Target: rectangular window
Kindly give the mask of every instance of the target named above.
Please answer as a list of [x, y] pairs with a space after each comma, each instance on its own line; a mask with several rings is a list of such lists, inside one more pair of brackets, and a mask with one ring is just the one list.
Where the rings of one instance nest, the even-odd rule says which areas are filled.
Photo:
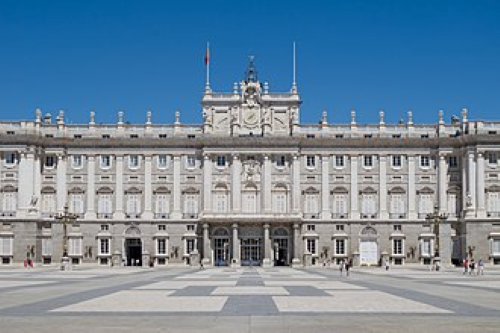
[[488, 192], [487, 203], [487, 212], [488, 212], [490, 216], [496, 217], [500, 217], [500, 193], [498, 192]]
[[431, 194], [420, 194], [419, 201], [419, 214], [425, 215], [433, 212], [433, 199]]
[[273, 197], [274, 200], [273, 205], [274, 213], [286, 213], [287, 208], [286, 207], [286, 194], [284, 193], [275, 193]]
[[73, 155], [72, 158], [72, 168], [77, 169], [81, 168], [83, 164], [83, 160], [82, 155]]
[[82, 254], [82, 238], [69, 238], [69, 245], [68, 254], [71, 256], [81, 256]]
[[157, 254], [160, 255], [165, 255], [167, 253], [166, 250], [166, 239], [157, 239]]
[[340, 168], [344, 167], [344, 156], [342, 155], [336, 155], [335, 158], [335, 167]]
[[137, 169], [139, 166], [140, 160], [138, 155], [130, 155], [129, 158], [129, 168], [133, 169]]
[[457, 156], [449, 156], [448, 160], [449, 164], [449, 167], [452, 168], [457, 168], [458, 166], [458, 160]]
[[317, 195], [315, 194], [306, 194], [305, 197], [305, 213], [308, 214], [316, 214], [319, 212], [318, 205]]
[[315, 231], [315, 226], [316, 225], [311, 224], [307, 225], [307, 231]]
[[493, 239], [492, 242], [492, 254], [495, 255], [500, 255], [500, 239]]
[[255, 193], [245, 193], [242, 195], [243, 201], [243, 212], [246, 213], [256, 213], [257, 211], [257, 194]]
[[372, 167], [373, 165], [373, 156], [371, 155], [365, 155], [363, 159], [364, 165], [363, 163], [364, 167]]
[[342, 224], [338, 224], [340, 225], [336, 225], [336, 231], [343, 231], [345, 230], [345, 226]]
[[393, 155], [392, 158], [392, 166], [396, 168], [398, 168], [402, 166], [402, 156], [400, 155]]
[[316, 239], [307, 239], [307, 249], [310, 253], [314, 255], [318, 253], [317, 252]]
[[227, 211], [227, 194], [223, 193], [221, 193], [215, 195], [215, 212], [222, 213], [226, 213]]
[[309, 168], [314, 168], [315, 166], [315, 156], [313, 155], [308, 155], [306, 158], [306, 166]]
[[335, 254], [338, 255], [345, 255], [346, 253], [345, 239], [335, 239]]
[[155, 213], [160, 215], [169, 213], [169, 208], [168, 195], [166, 194], [158, 194], [156, 195], [155, 206]]
[[454, 193], [450, 193], [448, 194], [447, 203], [447, 212], [450, 217], [456, 217], [458, 212], [457, 207], [457, 195]]
[[157, 164], [158, 168], [163, 169], [167, 168], [167, 155], [163, 154], [157, 156]]
[[15, 192], [4, 192], [3, 195], [3, 200], [2, 207], [4, 212], [16, 212], [17, 208], [17, 193]]
[[186, 194], [185, 197], [184, 213], [189, 214], [197, 214], [198, 212], [198, 200], [197, 195], [193, 194]]
[[112, 212], [112, 196], [109, 194], [102, 194], [99, 196], [98, 207], [98, 213], [101, 214], [111, 214]]
[[346, 216], [341, 216], [347, 214], [347, 198], [346, 194], [334, 194], [333, 197], [333, 212], [335, 216], [335, 218], [346, 218]]
[[220, 167], [225, 167], [226, 165], [226, 156], [220, 155], [218, 156], [217, 157], [217, 166]]
[[126, 213], [129, 214], [140, 214], [141, 212], [141, 195], [139, 194], [128, 194], [127, 197], [127, 208]]
[[0, 237], [0, 255], [7, 256], [12, 256], [13, 254], [13, 238], [11, 237]]
[[396, 224], [397, 225], [393, 225], [393, 230], [396, 231], [402, 231], [402, 225]]
[[396, 218], [402, 218], [401, 216], [405, 214], [405, 206], [404, 195], [400, 194], [392, 194], [391, 196], [390, 209], [390, 213], [395, 215], [397, 215], [392, 217]]
[[367, 215], [368, 217], [372, 217], [372, 215], [375, 215], [377, 211], [376, 204], [375, 195], [373, 194], [363, 194], [362, 197], [362, 205], [361, 209], [363, 215]]
[[166, 226], [165, 224], [161, 224], [159, 225], [158, 226], [158, 230], [161, 231], [166, 231]]
[[284, 167], [286, 163], [286, 157], [283, 155], [279, 155], [278, 157], [277, 155], [276, 163], [277, 167]]
[[427, 257], [431, 255], [431, 243], [430, 239], [424, 239], [421, 244], [421, 255]]
[[109, 155], [101, 155], [100, 158], [100, 162], [101, 168], [110, 168], [111, 166], [111, 156]]
[[42, 256], [52, 256], [52, 239], [50, 238], [43, 238], [42, 241]]
[[55, 194], [42, 194], [41, 211], [46, 214], [55, 213], [56, 211], [56, 201]]
[[497, 155], [496, 153], [491, 152], [487, 154], [488, 164], [493, 165], [497, 165], [498, 162]]
[[402, 255], [403, 253], [403, 240], [401, 239], [393, 239], [393, 254], [396, 255]]
[[56, 156], [50, 155], [45, 157], [45, 167], [50, 168], [51, 168], [55, 167], [57, 159], [56, 160]]
[[195, 168], [196, 164], [196, 159], [195, 155], [188, 155], [186, 158], [187, 168], [191, 168], [189, 169]]
[[100, 228], [102, 232], [103, 231], [109, 231], [109, 225], [107, 224], [101, 224]]
[[430, 157], [426, 155], [422, 155], [421, 157], [420, 155], [420, 167], [425, 168], [431, 167], [430, 166]]
[[109, 239], [107, 238], [102, 238], [100, 239], [99, 240], [99, 254], [102, 255], [107, 255], [110, 253], [109, 250]]
[[195, 246], [195, 239], [186, 239], [186, 254], [190, 254], [194, 250]]
[[16, 153], [14, 152], [9, 152], [5, 153], [5, 164], [8, 165], [12, 165], [16, 163]]
[[74, 214], [83, 214], [84, 212], [84, 199], [83, 194], [71, 194], [70, 197], [70, 204], [71, 202], [70, 208], [70, 212]]

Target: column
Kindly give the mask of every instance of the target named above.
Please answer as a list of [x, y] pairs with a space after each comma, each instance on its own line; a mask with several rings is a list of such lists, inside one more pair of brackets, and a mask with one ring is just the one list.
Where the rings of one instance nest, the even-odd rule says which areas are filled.
[[292, 267], [295, 267], [300, 266], [301, 262], [300, 257], [300, 233], [299, 224], [294, 222], [293, 227], [293, 252]]
[[240, 264], [240, 259], [239, 261], [240, 256], [239, 251], [240, 246], [239, 242], [238, 233], [238, 224], [233, 222], [232, 227], [232, 255], [231, 266], [234, 267], [238, 267]]
[[56, 190], [57, 200], [56, 199], [57, 207], [57, 212], [61, 214], [64, 210], [64, 206], [68, 203], [66, 201], [67, 193], [66, 186], [67, 182], [66, 175], [67, 171], [66, 166], [66, 156], [60, 154], [57, 155], [58, 163], [57, 161], [56, 180], [56, 184], [57, 192]]
[[21, 215], [27, 215], [28, 211], [30, 207], [31, 198], [33, 194], [33, 189], [34, 181], [33, 183], [34, 165], [34, 152], [28, 148], [26, 151], [21, 152], [20, 156], [18, 182], [18, 210]]
[[270, 254], [270, 244], [270, 225], [266, 223], [266, 224], [263, 225], [264, 229], [264, 254], [263, 267], [268, 267], [272, 266], [272, 264]]
[[42, 185], [41, 164], [41, 155], [39, 151], [35, 151], [34, 162], [34, 196], [38, 199], [36, 204], [36, 206], [31, 208], [35, 211], [33, 212], [40, 211], [41, 205], [41, 189]]
[[477, 217], [484, 218], [486, 217], [485, 196], [485, 167], [484, 152], [477, 152], [477, 180], [476, 184], [477, 206]]
[[438, 166], [439, 173], [438, 185], [439, 193], [439, 213], [447, 213], [447, 200], [448, 178], [448, 167], [446, 161], [446, 156], [443, 154], [439, 154], [439, 168]]
[[173, 155], [173, 173], [174, 171], [173, 178], [173, 204], [172, 219], [179, 219], [182, 217], [181, 208], [181, 190], [180, 186], [181, 184], [180, 180], [181, 176], [181, 156], [177, 155]]
[[321, 182], [322, 180], [321, 193], [321, 209], [322, 207], [321, 215], [321, 219], [330, 219], [331, 217], [329, 203], [329, 197], [330, 193], [329, 186], [329, 156], [324, 155], [322, 158], [322, 162], [321, 169], [322, 175]]
[[408, 219], [417, 219], [416, 204], [416, 197], [415, 164], [415, 156], [408, 155]]
[[209, 154], [204, 154], [203, 171], [203, 213], [206, 214], [212, 212], [212, 162]]
[[470, 151], [468, 153], [468, 195], [470, 195], [470, 199], [471, 203], [470, 207], [468, 207], [468, 212], [471, 216], [475, 216], [476, 202], [476, 164], [474, 158], [474, 152]]
[[351, 219], [359, 219], [358, 200], [358, 155], [351, 155], [351, 190], [350, 188], [351, 202], [350, 204], [351, 208], [351, 215], [352, 213]]
[[202, 261], [204, 265], [206, 265], [211, 264], [212, 260], [211, 246], [210, 242], [209, 233], [209, 224], [204, 222], [203, 227], [203, 248]]
[[95, 155], [88, 155], [87, 158], [87, 199], [85, 219], [96, 219], [95, 206]]
[[241, 212], [241, 161], [238, 155], [235, 153], [232, 157], [232, 208], [233, 212], [237, 213]]
[[380, 214], [379, 219], [388, 219], [387, 202], [387, 156], [381, 154], [379, 157], [379, 210]]
[[152, 198], [152, 156], [146, 154], [145, 158], [144, 191], [144, 212], [143, 219], [153, 219]]
[[124, 219], [125, 215], [123, 209], [124, 200], [123, 197], [124, 193], [123, 186], [123, 155], [116, 155], [116, 170], [115, 175], [116, 173], [115, 192], [115, 212], [113, 217], [116, 219]]
[[292, 163], [292, 212], [295, 214], [299, 214], [300, 212], [301, 193], [300, 176], [300, 160], [298, 154], [295, 154], [291, 157], [293, 158]]
[[271, 172], [271, 161], [268, 155], [264, 155], [263, 171], [264, 179], [261, 183], [263, 188], [262, 199], [263, 205], [262, 205], [264, 213], [270, 214], [272, 212], [272, 208], [271, 203], [272, 205], [271, 194], [272, 183]]
[[463, 213], [466, 213], [468, 196], [468, 187], [467, 189], [468, 179], [467, 177], [468, 173], [468, 164], [467, 153], [463, 153], [461, 157], [461, 173], [462, 195], [462, 203], [461, 208]]

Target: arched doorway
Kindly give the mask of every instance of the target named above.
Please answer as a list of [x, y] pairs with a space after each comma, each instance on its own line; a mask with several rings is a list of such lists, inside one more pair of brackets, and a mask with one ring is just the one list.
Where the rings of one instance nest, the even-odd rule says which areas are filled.
[[275, 229], [272, 234], [274, 255], [274, 266], [288, 266], [290, 262], [290, 250], [289, 231], [282, 227], [278, 227], [280, 228]]
[[373, 266], [378, 265], [378, 254], [377, 233], [375, 229], [371, 226], [367, 226], [361, 231], [360, 238], [360, 246], [359, 250], [360, 256], [360, 264], [363, 266]]
[[213, 261], [216, 266], [227, 266], [229, 259], [229, 245], [230, 235], [229, 231], [225, 228], [220, 227], [220, 228], [215, 229], [212, 235], [213, 237], [214, 261]]
[[132, 226], [127, 229], [125, 233], [124, 246], [124, 252], [125, 256], [124, 257], [126, 266], [142, 266], [142, 246], [141, 233], [140, 229], [134, 226]]

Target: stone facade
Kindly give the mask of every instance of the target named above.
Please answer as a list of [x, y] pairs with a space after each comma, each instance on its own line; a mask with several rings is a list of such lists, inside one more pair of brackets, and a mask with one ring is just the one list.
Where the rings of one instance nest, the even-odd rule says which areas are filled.
[[[356, 265], [375, 265], [386, 260], [394, 264], [431, 263], [436, 255], [436, 239], [439, 245], [439, 257], [443, 264], [458, 263], [467, 256], [500, 265], [500, 181], [499, 176], [500, 122], [469, 121], [466, 109], [448, 125], [439, 111], [437, 124], [413, 124], [411, 111], [406, 122], [386, 124], [381, 110], [378, 124], [358, 124], [353, 110], [350, 124], [329, 124], [325, 110], [318, 125], [300, 124], [300, 98], [295, 83], [289, 93], [271, 93], [267, 83], [261, 83], [251, 61], [244, 80], [229, 93], [214, 93], [208, 85], [202, 99], [203, 125], [187, 125], [180, 122], [180, 113], [176, 111], [174, 124], [152, 124], [150, 111], [144, 124], [130, 124], [124, 121], [124, 113], [119, 111], [117, 124], [97, 125], [93, 111], [88, 124], [66, 124], [62, 110], [55, 121], [37, 109], [35, 121], [0, 122], [0, 264], [7, 265], [21, 263], [28, 257], [38, 263], [49, 264], [59, 263], [63, 254], [63, 240], [67, 240], [68, 255], [73, 264], [128, 265], [198, 265], [201, 260], [207, 265], [322, 265], [348, 259]], [[64, 232], [62, 223], [54, 217], [62, 214], [66, 205], [77, 218]], [[425, 218], [430, 214], [439, 214], [445, 218], [438, 224], [429, 223]]]

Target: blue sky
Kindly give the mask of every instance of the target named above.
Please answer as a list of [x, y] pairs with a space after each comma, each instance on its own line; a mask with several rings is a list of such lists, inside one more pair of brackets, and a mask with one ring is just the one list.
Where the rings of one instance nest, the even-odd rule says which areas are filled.
[[118, 110], [124, 110], [127, 121], [143, 123], [149, 108], [153, 110], [153, 121], [159, 123], [172, 122], [175, 109], [181, 110], [181, 122], [201, 123], [200, 100], [204, 89], [205, 77], [204, 55], [206, 42], [211, 44], [211, 86], [214, 91], [230, 91], [234, 82], [243, 78], [249, 55], [254, 55], [260, 79], [269, 82], [271, 92], [289, 91], [292, 80], [292, 42], [297, 42], [297, 81], [302, 100], [301, 119], [302, 123], [316, 123], [325, 108], [331, 123], [348, 123], [351, 108], [356, 109], [358, 122], [366, 123], [377, 122], [379, 109], [385, 109], [387, 122], [396, 122], [412, 108], [415, 122], [436, 122], [438, 110], [444, 109], [446, 122], [466, 106], [472, 119], [500, 120], [500, 1], [310, 1], [89, 1], [21, 1], [0, 0], [0, 120], [33, 119], [35, 107], [41, 107], [44, 113], [65, 109], [67, 120], [76, 123], [88, 121], [90, 108], [96, 110], [96, 122], [114, 123]]

